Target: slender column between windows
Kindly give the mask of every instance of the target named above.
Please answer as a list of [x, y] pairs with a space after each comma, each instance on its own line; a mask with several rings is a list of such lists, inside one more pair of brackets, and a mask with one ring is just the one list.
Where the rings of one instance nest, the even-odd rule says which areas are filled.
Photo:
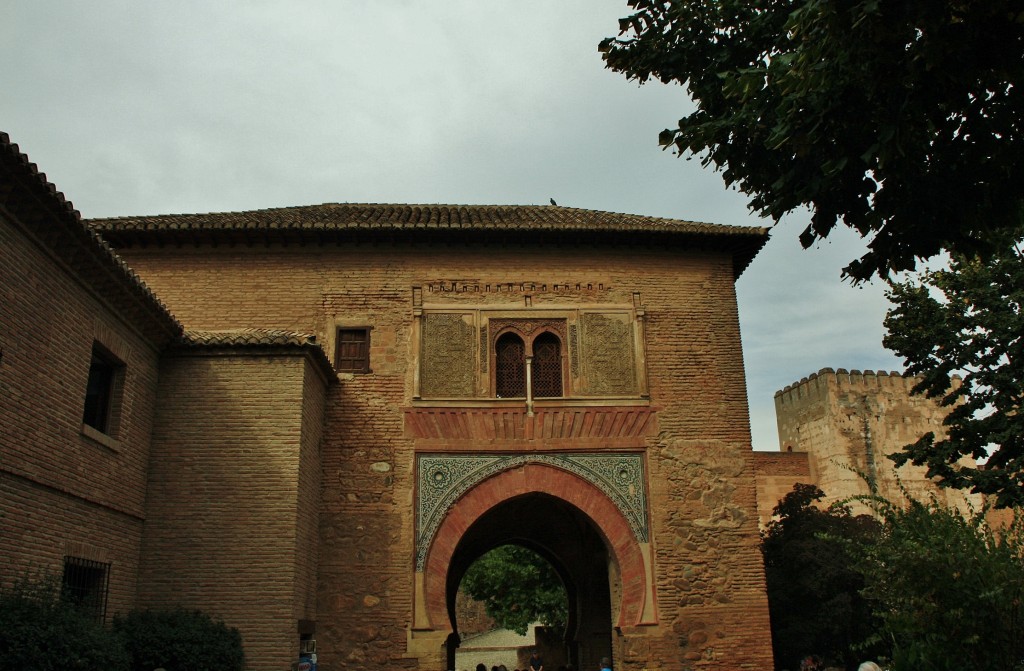
[[526, 376], [526, 396], [527, 416], [534, 416], [533, 407], [532, 373], [532, 356], [525, 356]]

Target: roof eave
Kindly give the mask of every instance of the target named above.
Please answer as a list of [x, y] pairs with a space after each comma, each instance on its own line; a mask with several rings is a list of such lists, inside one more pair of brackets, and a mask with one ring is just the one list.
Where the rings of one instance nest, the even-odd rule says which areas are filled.
[[64, 196], [10, 139], [8, 134], [0, 132], [0, 207], [12, 221], [80, 277], [117, 310], [145, 322], [137, 325], [160, 347], [182, 331], [182, 327], [168, 310], [102, 238], [86, 226], [77, 210]]

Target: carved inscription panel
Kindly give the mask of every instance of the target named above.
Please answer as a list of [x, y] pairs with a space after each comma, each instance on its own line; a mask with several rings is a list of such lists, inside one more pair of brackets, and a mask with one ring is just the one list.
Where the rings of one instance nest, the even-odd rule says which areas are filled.
[[423, 316], [421, 363], [421, 394], [426, 397], [440, 398], [449, 397], [472, 397], [476, 395], [476, 352], [477, 332], [471, 315], [448, 313], [432, 313]]
[[628, 314], [609, 314], [583, 313], [580, 319], [582, 330], [582, 358], [586, 382], [584, 394], [604, 396], [631, 395], [638, 393], [633, 326]]

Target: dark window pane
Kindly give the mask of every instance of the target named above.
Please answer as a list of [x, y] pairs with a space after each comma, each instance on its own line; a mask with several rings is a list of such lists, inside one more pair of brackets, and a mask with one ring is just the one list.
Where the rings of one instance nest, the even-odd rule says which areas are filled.
[[562, 373], [561, 344], [556, 335], [549, 333], [543, 333], [533, 341], [532, 377], [533, 397], [557, 397], [562, 396]]
[[105, 617], [108, 586], [108, 580], [110, 564], [92, 561], [76, 557], [65, 556], [64, 569], [62, 580], [62, 597], [95, 619], [101, 620]]
[[94, 345], [90, 365], [83, 416], [83, 423], [107, 434], [114, 386], [114, 380], [118, 364]]
[[523, 341], [513, 333], [506, 333], [497, 340], [495, 348], [495, 388], [497, 397], [508, 398], [525, 397], [526, 393], [525, 374], [525, 349]]

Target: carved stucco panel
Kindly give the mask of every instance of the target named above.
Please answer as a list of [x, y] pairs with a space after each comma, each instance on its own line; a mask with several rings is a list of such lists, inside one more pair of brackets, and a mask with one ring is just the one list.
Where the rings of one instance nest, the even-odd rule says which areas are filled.
[[422, 333], [420, 394], [427, 398], [456, 397], [471, 397], [476, 395], [476, 352], [477, 330], [472, 322], [472, 316], [456, 313], [433, 313], [424, 315]]
[[490, 340], [490, 348], [493, 349], [498, 333], [509, 326], [528, 338], [539, 329], [545, 329], [553, 331], [558, 334], [561, 340], [565, 343], [566, 335], [566, 320], [562, 318], [554, 319], [540, 317], [536, 318], [494, 318], [489, 320]]
[[587, 382], [584, 392], [589, 395], [632, 395], [637, 393], [637, 382], [633, 325], [630, 316], [625, 314], [609, 314], [585, 313], [581, 315], [583, 366]]

